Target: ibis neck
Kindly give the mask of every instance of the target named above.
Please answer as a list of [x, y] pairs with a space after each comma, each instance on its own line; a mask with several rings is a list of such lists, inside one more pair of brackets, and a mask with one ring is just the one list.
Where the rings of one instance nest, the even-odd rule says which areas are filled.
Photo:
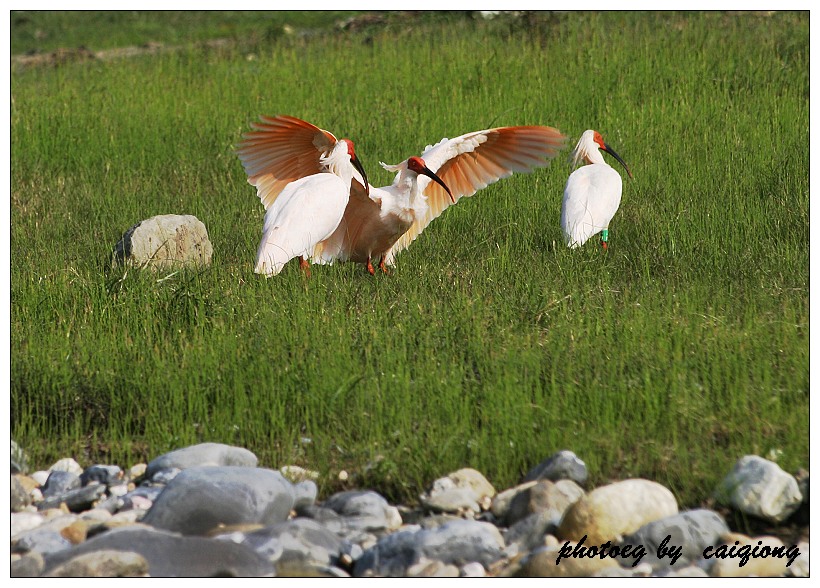
[[603, 156], [598, 149], [594, 149], [596, 150], [588, 151], [585, 155], [585, 162], [588, 164], [601, 164], [606, 162]]
[[350, 156], [347, 152], [347, 147], [340, 141], [327, 156], [320, 159], [320, 163], [325, 170], [336, 175], [341, 178], [346, 185], [350, 185], [354, 172], [354, 168], [350, 160]]

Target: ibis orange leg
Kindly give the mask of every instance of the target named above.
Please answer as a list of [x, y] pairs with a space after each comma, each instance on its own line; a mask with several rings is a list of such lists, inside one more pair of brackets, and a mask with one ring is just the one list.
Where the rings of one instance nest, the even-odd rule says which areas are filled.
[[299, 263], [301, 270], [303, 270], [306, 276], [306, 277], [310, 277], [310, 265], [308, 261], [303, 258], [305, 257], [299, 256], [298, 259], [299, 259]]
[[382, 271], [385, 275], [390, 273], [388, 269], [386, 268], [385, 263], [385, 258], [386, 257], [382, 256], [378, 265], [378, 266]]
[[373, 266], [371, 262], [371, 259], [368, 255], [367, 262], [367, 268], [368, 272], [372, 275], [375, 275], [375, 271]]

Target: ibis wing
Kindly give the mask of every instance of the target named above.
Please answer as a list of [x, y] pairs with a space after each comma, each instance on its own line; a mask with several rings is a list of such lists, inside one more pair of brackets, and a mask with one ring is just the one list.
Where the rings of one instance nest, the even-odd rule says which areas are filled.
[[[515, 172], [529, 172], [538, 167], [544, 167], [565, 145], [566, 137], [555, 128], [543, 126], [517, 126], [497, 128], [469, 133], [453, 139], [444, 139], [434, 146], [428, 146], [422, 156], [428, 167], [438, 175], [451, 190], [455, 202]], [[422, 217], [416, 219], [407, 232], [402, 235], [387, 254], [387, 262], [391, 263], [397, 253], [407, 248], [427, 226], [453, 202], [443, 188], [425, 176], [420, 176], [419, 181], [427, 200], [428, 209]]]
[[287, 184], [300, 178], [320, 172], [320, 157], [331, 149], [336, 142], [334, 135], [300, 119], [283, 115], [272, 117], [262, 116], [259, 122], [250, 124], [253, 130], [245, 134], [237, 147], [236, 152], [248, 177], [248, 182], [257, 188], [257, 193], [266, 211]]

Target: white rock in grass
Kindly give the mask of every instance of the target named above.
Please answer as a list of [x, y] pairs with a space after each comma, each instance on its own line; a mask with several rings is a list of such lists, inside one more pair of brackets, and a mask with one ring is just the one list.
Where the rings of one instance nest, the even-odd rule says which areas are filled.
[[782, 522], [798, 509], [803, 498], [795, 478], [781, 469], [777, 464], [754, 455], [747, 455], [739, 460], [732, 471], [721, 483], [716, 491], [715, 496], [719, 502], [732, 506], [745, 513], [776, 523]]
[[114, 263], [124, 262], [131, 265], [159, 269], [170, 269], [185, 266], [208, 266], [211, 262], [213, 250], [205, 225], [193, 215], [158, 215], [142, 221], [129, 228], [114, 248]]
[[557, 534], [561, 539], [579, 541], [582, 537], [587, 536], [586, 545], [602, 544], [610, 540], [619, 540], [622, 536], [636, 531], [644, 525], [653, 521], [677, 514], [678, 510], [676, 499], [668, 489], [655, 482], [642, 479], [629, 479], [597, 488], [580, 498], [567, 509], [560, 523]]

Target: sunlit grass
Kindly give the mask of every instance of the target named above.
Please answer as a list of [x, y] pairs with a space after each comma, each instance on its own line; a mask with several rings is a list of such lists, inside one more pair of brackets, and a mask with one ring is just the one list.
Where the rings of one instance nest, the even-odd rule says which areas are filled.
[[[446, 23], [305, 38], [281, 36], [253, 48], [211, 52], [193, 49], [125, 62], [86, 63], [15, 71], [12, 80], [11, 433], [39, 464], [70, 454], [84, 461], [132, 462], [203, 440], [243, 445], [273, 467], [294, 463], [321, 470], [326, 493], [341, 468], [395, 499], [413, 499], [433, 478], [463, 466], [477, 467], [500, 489], [557, 449], [570, 448], [589, 464], [593, 484], [615, 477], [644, 476], [668, 484], [685, 504], [699, 503], [739, 456], [780, 448], [785, 469], [808, 465], [808, 14], [743, 15], [701, 14], [575, 13], [531, 16], [527, 27], [517, 21], [459, 22], [460, 36]], [[231, 149], [261, 113], [296, 115], [355, 141], [374, 185], [392, 180], [376, 162], [396, 163], [440, 138], [498, 124], [549, 124], [576, 138], [586, 127], [598, 129], [633, 168], [605, 255], [592, 240], [581, 250], [564, 249], [558, 224], [562, 187], [570, 170], [563, 155], [548, 169], [498, 182], [449, 210], [420, 236], [389, 276], [370, 277], [360, 265], [314, 266], [309, 280], [294, 266], [268, 281], [251, 273], [263, 212]], [[113, 243], [136, 221], [163, 213], [194, 214], [207, 225], [215, 249], [211, 268], [168, 277], [109, 268]]]

